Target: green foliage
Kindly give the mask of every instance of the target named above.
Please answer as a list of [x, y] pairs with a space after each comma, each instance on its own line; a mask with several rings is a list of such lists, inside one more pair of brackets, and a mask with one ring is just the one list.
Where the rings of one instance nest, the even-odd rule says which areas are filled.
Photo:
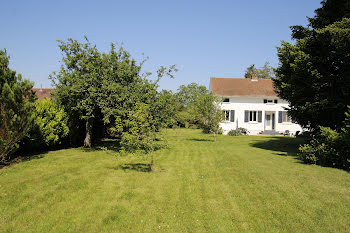
[[31, 90], [34, 84], [26, 80], [22, 80], [21, 75], [16, 75], [16, 72], [9, 68], [9, 58], [6, 53], [6, 51], [0, 50], [0, 163], [6, 163], [11, 158], [11, 154], [15, 152], [18, 148], [19, 144], [18, 144], [27, 133], [32, 125], [33, 119], [33, 103], [35, 100], [35, 96]]
[[[75, 125], [81, 126], [74, 130], [85, 134], [84, 146], [90, 147], [92, 138], [98, 139], [94, 133], [98, 128], [108, 128], [108, 135], [121, 139], [122, 150], [132, 151], [142, 149], [150, 152], [154, 144], [155, 133], [162, 127], [174, 124], [174, 119], [169, 116], [174, 115], [176, 107], [173, 103], [177, 103], [172, 93], [164, 91], [160, 93], [157, 92], [158, 82], [163, 76], [173, 77], [173, 72], [178, 71], [174, 65], [168, 68], [161, 66], [157, 72], [156, 82], [152, 82], [145, 77], [152, 73], [140, 74], [144, 60], [139, 63], [132, 58], [130, 54], [121, 47], [117, 50], [112, 42], [109, 53], [100, 53], [95, 46], [91, 45], [88, 40], [83, 44], [69, 38], [67, 42], [60, 41], [60, 47], [63, 53], [63, 65], [58, 73], [54, 73], [51, 77], [55, 83], [57, 88], [55, 96], [68, 113], [71, 121], [76, 121]], [[103, 123], [103, 127], [95, 127], [98, 121]], [[81, 125], [83, 119], [86, 123], [85, 130]]]
[[67, 139], [69, 131], [68, 124], [68, 115], [64, 111], [62, 107], [55, 103], [50, 99], [46, 99], [42, 100], [35, 101], [35, 110], [34, 114], [35, 118], [33, 126], [29, 132], [23, 143], [24, 143], [23, 147], [27, 150], [32, 149], [30, 150], [41, 149], [47, 147], [53, 146], [60, 145]]
[[328, 127], [320, 127], [320, 133], [313, 137], [309, 144], [302, 145], [299, 149], [300, 151], [298, 155], [300, 159], [307, 163], [315, 164], [339, 168], [346, 170], [350, 170], [350, 132], [349, 128], [344, 130], [340, 133]]
[[166, 127], [170, 128], [178, 124], [178, 120], [179, 118], [177, 114], [179, 113], [181, 106], [178, 96], [171, 91], [166, 90], [162, 90], [162, 91], [158, 93], [152, 105], [154, 106], [154, 116], [157, 122], [157, 123], [156, 127], [158, 131], [161, 128]]
[[125, 120], [125, 126], [129, 129], [122, 133], [121, 142], [121, 146], [122, 150], [132, 152], [138, 150], [142, 150], [151, 151], [154, 139], [154, 132], [152, 126], [152, 117], [150, 113], [150, 106], [143, 103], [137, 103], [133, 111], [129, 111], [128, 119]]
[[245, 78], [249, 78], [250, 79], [255, 75], [260, 79], [270, 79], [274, 78], [274, 70], [269, 64], [269, 62], [265, 62], [264, 66], [260, 68], [256, 68], [255, 65], [256, 64], [253, 64], [246, 69]]
[[241, 136], [242, 134], [243, 133], [239, 130], [238, 129], [234, 130], [230, 130], [227, 135], [232, 136]]
[[176, 94], [179, 102], [177, 109], [178, 109], [177, 113], [175, 114], [175, 118], [179, 125], [183, 127], [188, 128], [194, 125], [199, 125], [201, 116], [199, 115], [197, 107], [199, 102], [201, 98], [209, 93], [206, 87], [195, 83], [192, 83], [187, 85], [181, 85], [178, 90]]
[[198, 97], [197, 101], [195, 103], [195, 111], [197, 116], [199, 116], [199, 122], [200, 126], [204, 129], [204, 131], [210, 132], [214, 134], [214, 141], [216, 141], [216, 136], [219, 132], [219, 124], [222, 119], [222, 111], [220, 105], [220, 99], [212, 94], [208, 92], [207, 94], [204, 94]]
[[195, 83], [192, 83], [186, 86], [181, 84], [176, 94], [175, 103], [177, 100], [176, 109], [177, 111], [174, 118], [178, 125], [187, 128], [197, 128], [197, 126], [202, 129], [204, 133], [214, 133], [214, 140], [216, 140], [215, 135], [221, 133], [219, 126], [219, 123], [222, 119], [222, 112], [219, 105], [220, 100], [217, 96], [212, 95], [206, 87]]
[[295, 45], [287, 42], [282, 42], [282, 46], [278, 48], [278, 54], [280, 65], [277, 69], [274, 84], [280, 97], [286, 100], [290, 103], [289, 113], [291, 117], [304, 127], [308, 128], [312, 130], [317, 130], [319, 126], [323, 126], [338, 130], [343, 127], [344, 115], [350, 102], [350, 81], [349, 77], [350, 71], [350, 19], [346, 18], [350, 12], [350, 5], [344, 1], [328, 0], [330, 1], [322, 1], [323, 7], [316, 10], [316, 16], [309, 19], [310, 23], [309, 27], [296, 26], [292, 27], [292, 34], [293, 38], [298, 39]]
[[98, 111], [98, 104], [101, 100], [100, 91], [102, 86], [103, 68], [103, 60], [101, 55], [95, 46], [91, 45], [89, 41], [85, 38], [87, 42], [82, 44], [75, 40], [69, 38], [67, 42], [59, 41], [59, 47], [61, 50], [63, 55], [61, 68], [58, 73], [54, 72], [50, 77], [56, 86], [56, 90], [54, 94], [59, 103], [64, 107], [65, 111], [70, 115], [70, 121], [77, 120], [72, 124], [79, 125], [82, 123], [76, 121], [86, 120], [86, 136], [84, 142], [84, 146], [91, 147], [91, 130], [93, 126], [93, 120]]

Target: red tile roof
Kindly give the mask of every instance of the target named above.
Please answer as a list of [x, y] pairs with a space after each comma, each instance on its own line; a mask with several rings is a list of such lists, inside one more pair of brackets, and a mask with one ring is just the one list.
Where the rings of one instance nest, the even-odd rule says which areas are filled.
[[260, 79], [254, 80], [242, 78], [216, 78], [212, 77], [210, 80], [210, 84], [211, 90], [214, 95], [227, 97], [234, 96], [248, 96], [255, 97], [253, 96], [265, 97], [263, 96], [270, 97], [277, 97], [277, 95], [274, 90], [275, 90], [273, 86], [273, 81], [269, 79]]
[[42, 99], [46, 98], [50, 98], [51, 96], [51, 92], [56, 89], [52, 88], [32, 88], [33, 91], [35, 91], [38, 97], [38, 99], [42, 100]]

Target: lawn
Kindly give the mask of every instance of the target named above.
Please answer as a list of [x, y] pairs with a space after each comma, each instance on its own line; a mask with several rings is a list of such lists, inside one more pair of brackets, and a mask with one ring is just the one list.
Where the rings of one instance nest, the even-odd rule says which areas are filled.
[[164, 134], [170, 148], [155, 151], [156, 172], [148, 172], [147, 157], [134, 155], [121, 156], [114, 149], [111, 143], [106, 146], [88, 150], [80, 148], [53, 151], [40, 155], [33, 159], [0, 170], [0, 232], [350, 232], [350, 173], [337, 169], [303, 164], [293, 156], [300, 139], [283, 137], [244, 136], [234, 137], [219, 135], [216, 144], [212, 140], [212, 136], [203, 134], [198, 130], [167, 130]]

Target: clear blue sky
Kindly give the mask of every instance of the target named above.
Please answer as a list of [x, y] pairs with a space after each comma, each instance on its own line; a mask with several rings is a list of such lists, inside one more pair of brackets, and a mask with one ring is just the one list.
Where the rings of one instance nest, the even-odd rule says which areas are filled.
[[51, 87], [51, 82], [48, 78], [49, 74], [59, 69], [61, 57], [56, 40], [65, 40], [70, 37], [82, 41], [85, 34], [101, 51], [108, 51], [111, 42], [121, 43], [136, 59], [141, 60], [143, 53], [150, 58], [144, 67], [146, 71], [154, 71], [161, 65], [177, 64], [179, 71], [173, 80], [165, 79], [160, 82], [160, 88], [176, 90], [180, 85], [194, 82], [208, 86], [210, 77], [243, 77], [245, 69], [250, 65], [262, 66], [267, 60], [275, 68], [278, 64], [276, 49], [281, 40], [290, 41], [290, 25], [307, 25], [307, 16], [314, 17], [314, 9], [321, 7], [320, 0], [245, 0], [181, 1], [154, 0], [124, 1], [73, 1], [60, 0], [56, 1], [34, 1], [0, 0], [1, 11], [0, 48], [6, 48], [10, 57], [10, 67], [27, 78], [35, 82], [35, 87]]

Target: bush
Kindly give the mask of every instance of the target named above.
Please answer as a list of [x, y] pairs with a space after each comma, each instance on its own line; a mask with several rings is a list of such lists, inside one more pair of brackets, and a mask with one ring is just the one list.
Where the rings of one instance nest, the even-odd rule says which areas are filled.
[[234, 130], [230, 130], [228, 133], [229, 136], [241, 136], [242, 134], [242, 132], [238, 129]]
[[313, 136], [309, 143], [299, 147], [299, 151], [298, 155], [300, 159], [307, 163], [315, 164], [339, 168], [346, 170], [350, 170], [350, 133], [347, 128], [343, 128], [341, 132], [338, 132], [327, 127], [320, 127], [320, 131], [317, 135]]
[[243, 128], [240, 127], [240, 128], [237, 129], [244, 135], [247, 135], [249, 132], [247, 129]]
[[36, 150], [44, 148], [63, 144], [64, 140], [68, 138], [69, 129], [67, 123], [68, 125], [68, 116], [60, 106], [55, 103], [50, 99], [46, 99], [42, 100], [35, 101], [35, 117], [34, 124], [28, 134], [23, 141], [22, 150]]

